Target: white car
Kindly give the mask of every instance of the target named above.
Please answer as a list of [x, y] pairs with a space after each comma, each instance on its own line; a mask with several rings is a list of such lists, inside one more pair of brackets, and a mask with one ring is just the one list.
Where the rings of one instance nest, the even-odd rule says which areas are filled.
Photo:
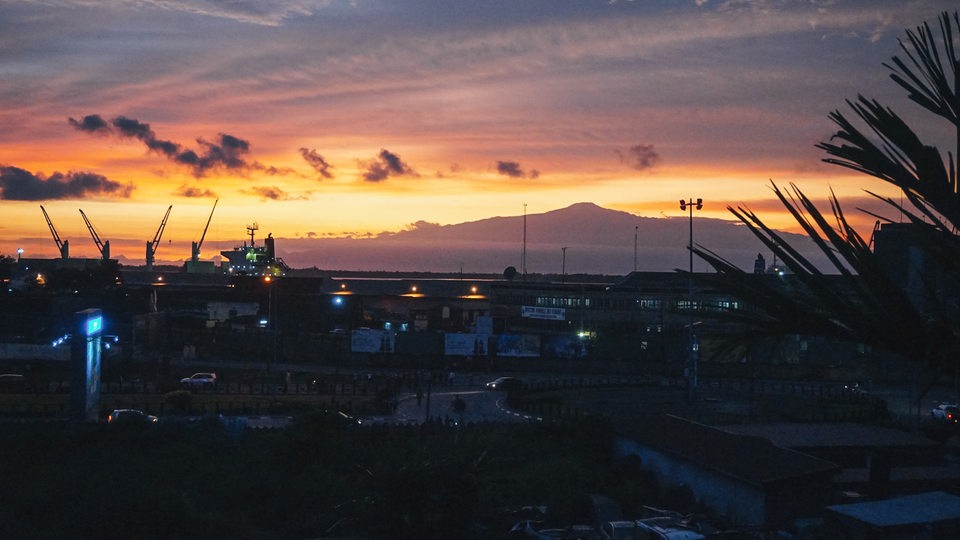
[[200, 373], [196, 373], [188, 377], [181, 379], [180, 382], [184, 385], [191, 387], [206, 387], [215, 385], [217, 381], [217, 377], [215, 373], [207, 372], [202, 372]]

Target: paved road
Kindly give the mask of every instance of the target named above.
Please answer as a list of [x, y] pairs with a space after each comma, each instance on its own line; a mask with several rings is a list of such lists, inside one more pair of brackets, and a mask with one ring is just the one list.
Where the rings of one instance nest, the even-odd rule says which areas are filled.
[[[536, 422], [542, 419], [538, 417], [511, 410], [505, 404], [506, 393], [485, 390], [480, 387], [472, 386], [431, 392], [422, 396], [419, 405], [416, 395], [412, 393], [401, 394], [395, 414], [390, 416], [365, 417], [365, 422], [382, 423], [401, 423], [420, 424], [431, 418], [444, 422], [453, 421], [460, 423], [501, 422]], [[458, 397], [467, 404], [462, 412], [454, 411], [453, 402]]]

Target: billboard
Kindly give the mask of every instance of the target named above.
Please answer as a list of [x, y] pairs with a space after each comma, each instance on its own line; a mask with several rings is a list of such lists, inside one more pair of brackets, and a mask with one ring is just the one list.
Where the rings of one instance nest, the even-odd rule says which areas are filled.
[[444, 355], [471, 356], [486, 356], [488, 352], [487, 348], [487, 335], [475, 334], [450, 333], [445, 335], [444, 342]]
[[540, 357], [540, 338], [536, 335], [514, 335], [504, 334], [497, 337], [497, 352], [498, 356], [513, 357]]
[[588, 355], [582, 339], [575, 335], [557, 335], [544, 337], [543, 354], [545, 358], [572, 359], [584, 358]]
[[480, 334], [490, 335], [494, 334], [494, 327], [493, 318], [489, 316], [478, 316], [476, 322], [475, 329], [475, 333]]
[[565, 320], [565, 308], [557, 308], [530, 306], [521, 306], [521, 316], [524, 318], [528, 318], [563, 321]]
[[367, 328], [361, 328], [351, 331], [351, 352], [358, 352], [375, 353], [380, 352], [393, 353], [395, 345], [395, 336], [393, 332], [382, 330], [378, 330]]

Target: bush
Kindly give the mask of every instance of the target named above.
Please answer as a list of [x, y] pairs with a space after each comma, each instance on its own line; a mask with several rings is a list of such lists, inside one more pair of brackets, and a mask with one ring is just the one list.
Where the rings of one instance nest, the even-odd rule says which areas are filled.
[[164, 403], [169, 406], [172, 412], [176, 414], [185, 414], [191, 411], [194, 398], [194, 395], [190, 392], [186, 390], [177, 390], [165, 394], [164, 399]]

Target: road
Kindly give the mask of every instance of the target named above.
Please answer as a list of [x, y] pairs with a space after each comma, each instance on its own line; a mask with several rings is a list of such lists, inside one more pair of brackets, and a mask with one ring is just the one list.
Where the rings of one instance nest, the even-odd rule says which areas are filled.
[[[473, 423], [486, 422], [539, 422], [541, 418], [509, 409], [505, 404], [506, 394], [502, 392], [489, 391], [477, 386], [459, 387], [452, 390], [432, 391], [423, 395], [418, 405], [417, 395], [410, 393], [400, 394], [395, 414], [388, 416], [365, 417], [363, 422], [376, 423], [420, 424], [431, 418], [443, 422]], [[453, 402], [458, 397], [466, 403], [465, 408], [460, 412], [454, 411]]]

